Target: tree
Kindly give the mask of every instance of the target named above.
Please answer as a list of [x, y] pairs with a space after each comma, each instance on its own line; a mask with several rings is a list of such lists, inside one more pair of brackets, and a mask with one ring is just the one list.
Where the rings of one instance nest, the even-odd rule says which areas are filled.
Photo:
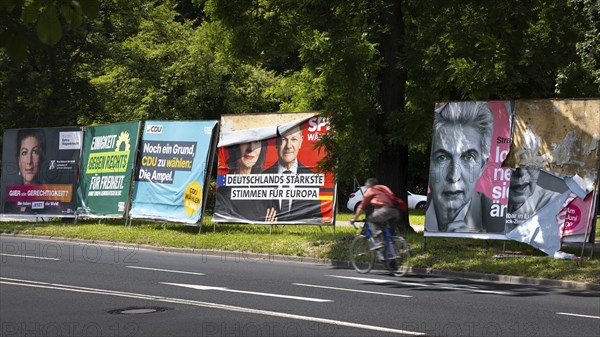
[[[8, 0], [0, 3], [0, 42], [7, 54], [0, 54], [0, 126], [9, 127], [102, 123], [135, 119], [217, 119], [221, 114], [278, 111], [324, 111], [336, 131], [320, 143], [333, 155], [321, 164], [324, 169], [336, 169], [341, 192], [356, 176], [360, 181], [375, 175], [403, 198], [417, 167], [425, 173], [435, 101], [598, 96], [600, 84], [599, 3], [593, 0], [524, 1], [512, 0], [502, 2], [411, 0], [168, 0], [164, 1], [114, 0], [100, 2], [94, 14], [96, 0], [75, 2], [64, 0]], [[12, 64], [8, 57], [24, 62]]]
[[584, 34], [582, 38], [578, 39], [576, 46], [579, 59], [578, 61], [573, 61], [566, 66], [560, 69], [557, 78], [556, 92], [559, 97], [596, 97], [600, 96], [600, 1], [594, 0], [574, 0], [569, 2], [577, 12], [583, 15], [579, 24], [580, 32]]
[[24, 62], [29, 48], [36, 47], [40, 42], [46, 45], [54, 46], [60, 41], [64, 34], [64, 26], [73, 29], [80, 27], [86, 18], [93, 19], [98, 15], [99, 5], [98, 0], [83, 0], [79, 1], [65, 0], [54, 0], [50, 1], [38, 0], [2, 0], [0, 4], [0, 48], [5, 49], [10, 58], [17, 63]]
[[[323, 139], [323, 143], [336, 157], [322, 163], [325, 168], [335, 168], [339, 178], [346, 181], [356, 173], [360, 176], [375, 175], [405, 197], [409, 149], [425, 152], [431, 137], [432, 114], [435, 101], [555, 97], [557, 84], [579, 58], [575, 49], [598, 51], [581, 44], [585, 31], [593, 31], [579, 10], [583, 6], [591, 19], [597, 6], [590, 1], [567, 1], [513, 1], [497, 2], [465, 1], [363, 1], [207, 0], [197, 2], [203, 5], [210, 20], [219, 21], [232, 33], [232, 45], [240, 59], [259, 64], [284, 76], [281, 86], [272, 92], [283, 100], [279, 110], [324, 110], [335, 128], [335, 135]], [[589, 66], [580, 68], [583, 75], [593, 73]]]
[[[406, 199], [406, 187], [408, 147], [398, 135], [397, 122], [404, 109], [404, 90], [407, 72], [401, 65], [404, 35], [401, 3], [394, 1], [258, 1], [254, 2], [210, 0], [203, 2], [209, 18], [220, 21], [230, 29], [236, 49], [241, 58], [256, 62], [287, 77], [280, 88], [274, 89], [276, 94], [283, 94], [281, 108], [287, 110], [324, 110], [336, 132], [322, 139], [322, 145], [336, 155], [321, 163], [322, 168], [332, 170], [335, 166], [338, 179], [348, 181], [355, 175], [364, 180], [367, 176], [375, 175]], [[402, 223], [409, 224], [406, 215]]]
[[126, 39], [111, 44], [112, 54], [105, 60], [90, 81], [100, 94], [105, 113], [99, 116], [88, 116], [88, 122], [104, 122], [137, 119], [170, 119], [181, 120], [204, 119], [218, 119], [221, 114], [255, 111], [267, 111], [276, 108], [277, 103], [264, 94], [265, 88], [273, 86], [276, 79], [273, 73], [238, 61], [229, 53], [230, 43], [226, 31], [217, 23], [204, 22], [200, 25], [177, 12], [176, 2], [167, 1], [153, 6], [146, 6], [140, 18], [138, 31]]

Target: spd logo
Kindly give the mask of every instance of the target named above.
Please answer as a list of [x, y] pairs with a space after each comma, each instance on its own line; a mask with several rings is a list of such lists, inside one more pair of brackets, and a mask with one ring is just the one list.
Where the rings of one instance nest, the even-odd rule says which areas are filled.
[[163, 125], [147, 125], [146, 128], [146, 133], [158, 134], [162, 134], [163, 129]]

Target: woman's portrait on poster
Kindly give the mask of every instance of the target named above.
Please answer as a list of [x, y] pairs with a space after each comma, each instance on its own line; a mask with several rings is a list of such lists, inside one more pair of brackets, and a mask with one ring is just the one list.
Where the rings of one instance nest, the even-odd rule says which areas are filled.
[[17, 134], [17, 160], [19, 169], [18, 173], [21, 179], [21, 185], [27, 185], [42, 184], [41, 173], [40, 171], [43, 166], [46, 149], [46, 143], [43, 131], [38, 129], [20, 129]]
[[[9, 179], [9, 184], [15, 187], [22, 186], [40, 185], [44, 184], [43, 178], [46, 152], [46, 137], [44, 131], [40, 129], [20, 129], [15, 133], [14, 143], [10, 145], [14, 147], [14, 154], [16, 170], [11, 170], [12, 174], [3, 177]], [[20, 213], [29, 212], [31, 206], [31, 202], [19, 198], [12, 201], [7, 201], [6, 197], [9, 192], [6, 188], [3, 192], [4, 197], [4, 213]]]
[[[275, 211], [270, 200], [232, 200], [231, 186], [222, 186], [217, 189], [217, 201], [215, 207], [214, 216], [218, 218], [257, 222], [274, 221]], [[263, 170], [264, 164], [266, 159], [267, 145], [267, 140], [260, 140], [229, 146], [227, 149], [229, 158], [225, 161], [228, 168], [228, 174], [260, 174]]]

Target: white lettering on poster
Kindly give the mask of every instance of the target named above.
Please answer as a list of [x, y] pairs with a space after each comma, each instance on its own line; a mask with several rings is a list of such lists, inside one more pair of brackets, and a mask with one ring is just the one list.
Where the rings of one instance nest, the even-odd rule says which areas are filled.
[[231, 200], [266, 200], [281, 199], [304, 200], [318, 200], [319, 192], [319, 188], [280, 188], [274, 187], [272, 188], [233, 188], [231, 191]]
[[107, 136], [101, 136], [93, 137], [92, 139], [91, 150], [99, 150], [112, 149], [114, 148], [117, 136], [115, 135], [111, 135]]
[[262, 174], [242, 175], [230, 174], [226, 175], [226, 186], [257, 186], [280, 185], [293, 185], [316, 186], [323, 186], [325, 181], [325, 175], [321, 173], [316, 173], [312, 174]]
[[[511, 173], [511, 169], [504, 167], [495, 167], [493, 173], [493, 180], [501, 183], [500, 187], [495, 185], [492, 189], [492, 195], [493, 203], [490, 209], [490, 217], [504, 217], [507, 209], [507, 205], [500, 204], [500, 199], [504, 199], [508, 198], [509, 192], [509, 185]], [[508, 154], [509, 150], [503, 150], [501, 151], [499, 146], [495, 147], [494, 160], [497, 163], [502, 163], [506, 158]], [[498, 137], [496, 139], [497, 144], [504, 144], [510, 142], [510, 138]]]

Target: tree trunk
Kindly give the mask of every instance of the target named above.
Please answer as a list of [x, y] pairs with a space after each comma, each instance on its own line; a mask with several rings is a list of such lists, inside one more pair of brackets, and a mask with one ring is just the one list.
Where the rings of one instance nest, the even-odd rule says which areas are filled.
[[[378, 134], [384, 135], [385, 148], [375, 163], [375, 174], [379, 181], [392, 189], [395, 194], [407, 201], [408, 146], [401, 144], [387, 144], [390, 133], [395, 131], [388, 128], [388, 120], [396, 114], [403, 113], [405, 101], [405, 95], [407, 76], [407, 72], [401, 65], [401, 59], [404, 54], [404, 24], [402, 14], [402, 1], [389, 1], [389, 6], [385, 8], [381, 16], [382, 23], [389, 33], [384, 35], [380, 44], [380, 51], [383, 61], [383, 65], [380, 75], [381, 106], [384, 113], [377, 116], [376, 122]], [[408, 213], [402, 213], [400, 224], [400, 232], [415, 232], [409, 225]]]

